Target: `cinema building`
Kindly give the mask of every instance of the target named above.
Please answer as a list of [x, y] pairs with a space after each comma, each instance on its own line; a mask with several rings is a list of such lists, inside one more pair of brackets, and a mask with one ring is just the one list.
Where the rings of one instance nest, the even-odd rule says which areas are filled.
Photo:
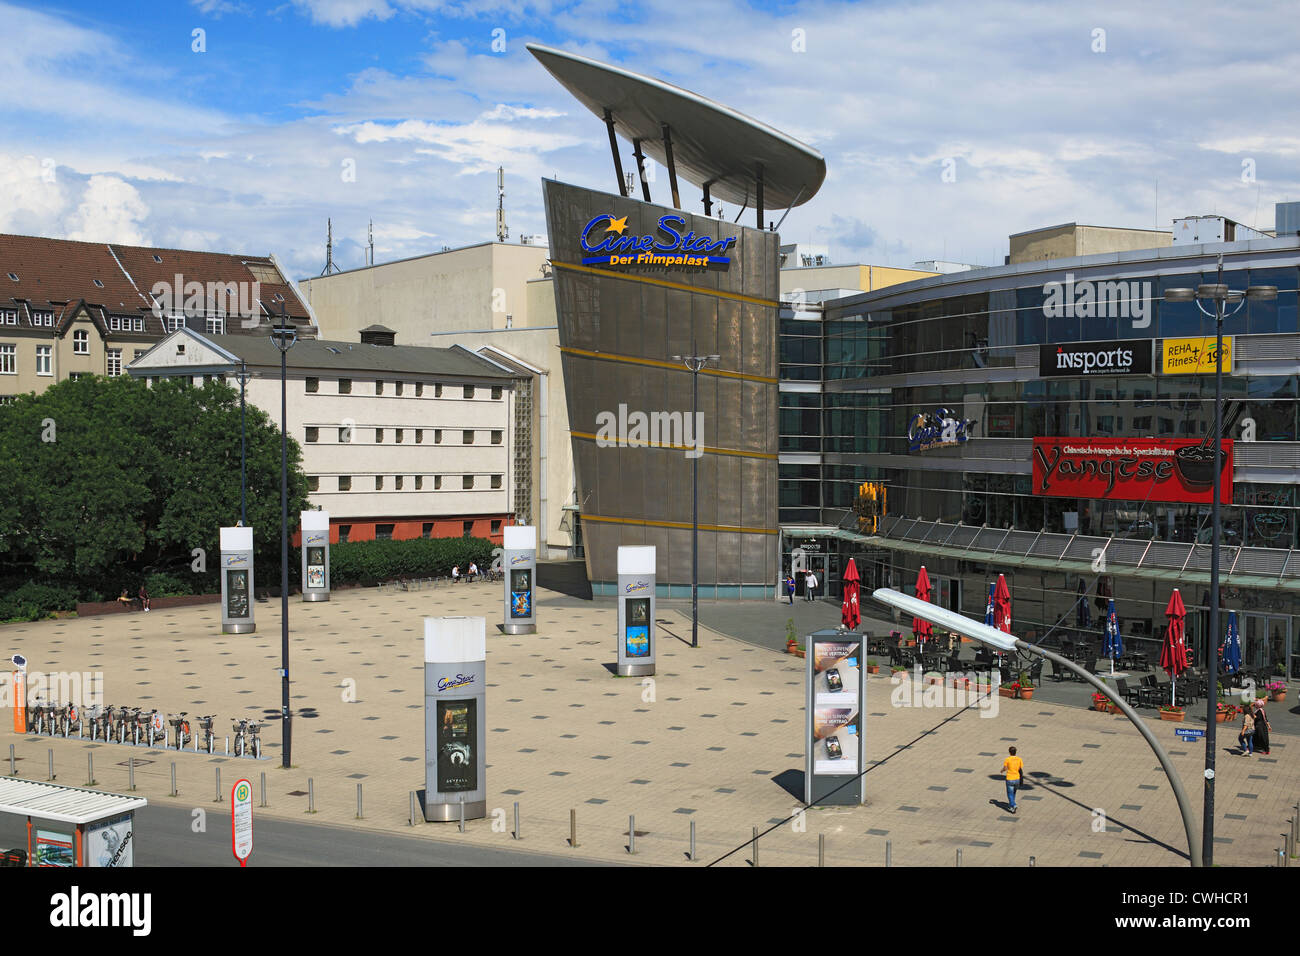
[[823, 309], [785, 310], [781, 328], [781, 543], [783, 564], [811, 555], [835, 587], [846, 557], [855, 556], [866, 586], [912, 587], [924, 563], [940, 604], [980, 619], [985, 612], [989, 583], [1003, 572], [1011, 586], [1015, 630], [1030, 638], [1076, 628], [1097, 633], [1107, 598], [1114, 597], [1128, 646], [1155, 653], [1171, 589], [1178, 587], [1187, 608], [1188, 644], [1204, 662], [1208, 623], [1214, 404], [1213, 321], [1191, 303], [1162, 302], [1165, 289], [1222, 281], [1234, 289], [1276, 285], [1276, 301], [1249, 301], [1225, 320], [1224, 500], [1221, 562], [1224, 608], [1238, 612], [1245, 664], [1300, 675], [1300, 607], [1298, 385], [1300, 338], [1297, 314], [1300, 236], [1209, 243], [1179, 241], [1159, 248], [1027, 261], [930, 278], [825, 302]]

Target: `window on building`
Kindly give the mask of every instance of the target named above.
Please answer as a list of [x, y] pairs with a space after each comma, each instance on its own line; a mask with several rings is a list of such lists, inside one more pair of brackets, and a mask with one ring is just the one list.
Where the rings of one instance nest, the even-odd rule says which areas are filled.
[[147, 353], [148, 349], [134, 349], [133, 360], [140, 358]]
[[464, 475], [462, 486], [464, 490], [469, 490], [474, 488], [474, 476], [470, 475]]
[[351, 529], [351, 525], [338, 525], [339, 535], [339, 543], [348, 543]]
[[418, 475], [414, 477], [414, 484], [415, 490], [420, 491], [423, 487], [423, 476]]
[[375, 490], [378, 491], [383, 490], [384, 486], [384, 476], [375, 476]]
[[422, 443], [423, 437], [423, 429], [415, 429], [415, 441], [417, 444]]
[[491, 533], [495, 535], [501, 532], [502, 526], [502, 520], [491, 520]]
[[442, 440], [442, 429], [434, 429], [434, 444], [440, 444]]
[[494, 489], [500, 489], [502, 486], [502, 480], [503, 476], [499, 475], [493, 475], [491, 481], [491, 487]]
[[110, 316], [108, 320], [108, 327], [110, 331], [120, 331], [122, 326], [122, 317], [118, 316]]
[[317, 393], [319, 389], [319, 379], [315, 377], [307, 377], [305, 380], [305, 391], [308, 393]]
[[5, 374], [17, 374], [16, 361], [16, 346], [10, 344], [0, 345], [0, 373]]
[[53, 327], [54, 323], [54, 312], [44, 312], [38, 311], [33, 314], [32, 321], [33, 325], [48, 327]]
[[441, 398], [442, 396], [443, 386], [440, 384], [435, 384], [435, 398]]
[[395, 395], [399, 397], [403, 395], [404, 391], [404, 383], [399, 381], [395, 383]]
[[501, 444], [503, 439], [503, 432], [500, 430], [493, 430], [491, 434], [491, 440], [492, 444]]
[[434, 477], [434, 490], [440, 490], [442, 486], [442, 475], [438, 475]]
[[96, 278], [92, 280], [94, 285], [98, 288], [104, 288], [104, 284], [101, 279]]
[[475, 386], [469, 385], [463, 386], [463, 398], [468, 399], [473, 399], [475, 395]]
[[375, 540], [392, 540], [395, 524], [376, 524], [375, 529]]
[[225, 316], [207, 316], [205, 326], [208, 334], [225, 334]]
[[310, 426], [305, 428], [305, 439], [307, 443], [314, 443], [318, 441], [319, 432], [319, 428], [314, 426]]
[[53, 347], [48, 345], [38, 345], [36, 348], [36, 371], [37, 375], [46, 376], [52, 375], [52, 353]]
[[73, 332], [73, 338], [74, 354], [89, 354], [89, 331], [82, 329]]
[[502, 398], [503, 388], [499, 386], [492, 388], [491, 396], [493, 400], [498, 400]]
[[346, 492], [351, 490], [352, 481], [351, 476], [339, 476], [338, 481], [338, 490], [341, 492]]
[[18, 310], [5, 309], [0, 311], [0, 324], [11, 325], [18, 325]]
[[351, 426], [345, 426], [338, 429], [338, 443], [351, 443]]
[[463, 521], [463, 536], [468, 537], [472, 536], [474, 521]]
[[474, 430], [465, 430], [462, 432], [463, 438], [463, 444], [468, 445], [472, 445], [474, 442]]
[[[71, 372], [68, 376], [68, 380], [75, 381], [83, 377], [86, 377], [88, 373], [76, 372]], [[181, 380], [184, 385], [186, 382], [186, 380]]]
[[384, 429], [380, 428], [375, 430], [375, 443], [382, 443], [384, 439]]
[[382, 396], [384, 393], [384, 382], [381, 380], [377, 380], [375, 384], [375, 396]]
[[430, 522], [422, 523], [422, 537], [427, 538], [431, 538], [432, 536], [434, 525]]
[[168, 333], [177, 331], [185, 326], [185, 316], [182, 314], [169, 316], [165, 320], [165, 326]]
[[122, 349], [106, 349], [106, 371], [108, 376], [113, 377], [121, 376], [122, 370]]
[[314, 492], [319, 491], [319, 476], [309, 476], [308, 479], [309, 487], [309, 491]]
[[418, 381], [415, 385], [415, 397], [422, 397], [423, 391], [423, 383], [418, 383]]
[[338, 394], [351, 394], [352, 388], [352, 381], [349, 379], [340, 379], [338, 383]]
[[0, 406], [9, 406], [14, 404], [17, 396], [7, 395], [0, 395]]
[[404, 476], [399, 475], [395, 477], [395, 490], [399, 491], [403, 490], [404, 482]]
[[404, 430], [399, 428], [400, 429], [395, 429], [395, 441], [398, 443], [403, 443], [404, 439]]
[[[144, 332], [144, 318], [142, 317], [133, 317], [131, 325], [132, 331], [140, 332]], [[53, 316], [50, 312], [49, 317], [50, 321], [46, 324], [53, 325]]]

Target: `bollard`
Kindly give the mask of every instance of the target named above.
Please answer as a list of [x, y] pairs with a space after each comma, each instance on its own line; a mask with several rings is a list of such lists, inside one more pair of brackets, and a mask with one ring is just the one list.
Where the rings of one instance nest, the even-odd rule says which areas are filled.
[[135, 771], [134, 756], [128, 758], [129, 788], [130, 791], [135, 791]]
[[635, 854], [635, 820], [634, 815], [629, 815], [629, 842], [627, 848], [630, 855]]
[[690, 847], [689, 858], [691, 862], [696, 862], [696, 821], [692, 820], [690, 822]]
[[459, 803], [459, 822], [458, 826], [459, 832], [463, 834], [465, 831], [465, 821], [464, 798], [462, 793]]
[[752, 834], [751, 844], [752, 854], [752, 858], [751, 862], [753, 867], [757, 868], [759, 864], [758, 853], [758, 846], [757, 842], [758, 836], [758, 831], [757, 827], [752, 827]]
[[266, 773], [261, 771], [260, 782], [260, 794], [261, 798], [260, 802], [260, 806], [264, 808], [268, 806], [266, 796]]
[[95, 786], [96, 784], [93, 771], [93, 753], [87, 753], [88, 765], [88, 777], [87, 786]]
[[960, 868], [962, 865], [962, 852], [963, 852], [961, 848], [957, 848], [956, 853], [956, 867]]
[[363, 812], [363, 798], [362, 785], [359, 781], [357, 784], [357, 806], [356, 819], [364, 819]]
[[892, 867], [892, 841], [887, 840], [885, 850], [885, 867]]
[[1036, 867], [1036, 857], [1031, 855], [1029, 858], [1029, 865], [1032, 869]]
[[215, 770], [215, 780], [216, 794], [214, 802], [222, 802], [221, 781], [221, 768], [217, 767]]
[[571, 808], [570, 815], [570, 836], [569, 841], [571, 848], [577, 847], [576, 830], [576, 809]]
[[1279, 868], [1285, 866], [1285, 854], [1283, 849], [1276, 849], [1277, 860], [1276, 864]]
[[825, 834], [819, 834], [818, 861], [818, 867], [825, 867]]
[[414, 827], [416, 822], [416, 791], [410, 791], [410, 826]]
[[170, 774], [171, 782], [171, 787], [170, 796], [174, 797], [178, 795], [176, 783], [176, 766], [175, 762], [171, 762]]
[[229, 735], [225, 735], [225, 755], [229, 757], [229, 748], [230, 742]]
[[9, 750], [10, 774], [12, 776], [16, 776], [15, 757], [15, 746], [10, 743]]
[[314, 808], [314, 778], [308, 778], [308, 792], [309, 804], [308, 813], [312, 813], [316, 812]]
[[520, 805], [518, 801], [515, 801], [513, 806], [514, 814], [514, 829], [513, 838], [517, 840], [521, 839], [520, 830]]
[[51, 748], [48, 752], [48, 780], [53, 781], [55, 777], [53, 766], [54, 757], [53, 756], [53, 751]]

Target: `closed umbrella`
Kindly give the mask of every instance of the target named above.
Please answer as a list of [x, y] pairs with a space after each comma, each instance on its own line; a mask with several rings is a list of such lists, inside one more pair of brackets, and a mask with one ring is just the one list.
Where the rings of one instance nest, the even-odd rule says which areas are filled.
[[1236, 611], [1229, 611], [1226, 636], [1220, 650], [1222, 661], [1222, 669], [1225, 674], [1236, 674], [1241, 668], [1241, 645]]
[[1011, 599], [1008, 586], [1003, 574], [999, 574], [994, 594], [994, 621], [993, 626], [1007, 633], [1011, 633]]
[[1108, 600], [1108, 606], [1105, 629], [1104, 656], [1111, 658], [1111, 671], [1113, 676], [1115, 669], [1115, 661], [1124, 654], [1124, 648], [1117, 615], [1113, 598]]
[[1165, 639], [1161, 649], [1160, 665], [1171, 678], [1171, 706], [1176, 700], [1176, 677], [1187, 669], [1187, 655], [1185, 639], [1185, 622], [1186, 610], [1178, 589], [1174, 588], [1165, 612], [1169, 622]]
[[[931, 584], [925, 566], [921, 565], [915, 587], [915, 596], [920, 600], [929, 602], [931, 598]], [[932, 624], [927, 620], [918, 617], [913, 620], [912, 629], [918, 642], [924, 642], [932, 637]]]
[[990, 627], [994, 627], [995, 613], [995, 585], [990, 583], [988, 589], [988, 598], [984, 623]]
[[842, 618], [842, 624], [851, 630], [856, 630], [860, 624], [859, 587], [860, 578], [854, 560], [850, 558], [842, 578], [843, 587]]
[[1079, 628], [1084, 629], [1091, 627], [1091, 612], [1087, 597], [1087, 589], [1083, 580], [1080, 580], [1078, 587], [1078, 598], [1076, 606], [1076, 624]]

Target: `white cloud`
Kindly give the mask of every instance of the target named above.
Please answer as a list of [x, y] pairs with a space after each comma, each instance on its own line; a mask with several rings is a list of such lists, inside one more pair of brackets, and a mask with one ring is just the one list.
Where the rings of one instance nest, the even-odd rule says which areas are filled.
[[293, 0], [295, 6], [308, 13], [312, 21], [334, 27], [352, 27], [367, 19], [386, 20], [393, 16], [395, 10], [384, 0]]
[[150, 210], [134, 187], [117, 177], [97, 175], [91, 177], [77, 209], [70, 220], [71, 228], [66, 238], [76, 240], [120, 243], [130, 245], [148, 245], [152, 243], [140, 223], [147, 217]]

